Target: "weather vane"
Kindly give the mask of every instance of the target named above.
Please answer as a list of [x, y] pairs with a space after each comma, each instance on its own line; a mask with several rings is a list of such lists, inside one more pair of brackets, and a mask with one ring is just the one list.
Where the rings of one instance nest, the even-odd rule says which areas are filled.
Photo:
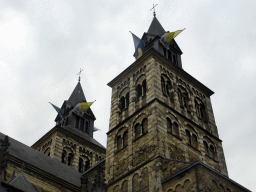
[[82, 71], [84, 70], [80, 68], [80, 72], [76, 75], [80, 75], [79, 76], [78, 82], [79, 81], [81, 80], [80, 76]]
[[150, 9], [150, 11], [154, 9], [153, 16], [155, 17], [156, 16], [155, 9], [155, 7], [159, 4], [154, 5], [153, 3], [153, 7], [154, 8]]

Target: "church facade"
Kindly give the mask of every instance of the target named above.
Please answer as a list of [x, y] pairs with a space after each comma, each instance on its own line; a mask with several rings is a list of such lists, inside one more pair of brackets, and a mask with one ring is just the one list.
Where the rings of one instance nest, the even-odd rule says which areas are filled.
[[219, 137], [210, 98], [213, 92], [182, 69], [182, 63], [181, 58], [182, 52], [175, 40], [168, 46], [164, 45], [160, 40], [165, 31], [155, 16], [149, 28], [142, 38], [145, 43], [145, 53], [138, 59], [108, 84], [112, 89], [110, 122], [107, 134], [107, 149], [93, 138], [93, 130], [95, 117], [91, 109], [82, 114], [78, 114], [73, 111], [75, 105], [86, 100], [80, 82], [79, 82], [68, 100], [64, 101], [62, 106], [64, 121], [60, 116], [55, 117], [56, 126], [30, 147], [23, 144], [0, 133], [1, 148], [0, 152], [1, 162], [1, 187], [3, 191], [80, 191], [91, 192], [95, 191], [122, 192], [156, 192], [197, 192], [202, 191], [207, 192], [218, 191], [229, 192], [250, 191], [229, 178], [222, 145], [222, 141]]

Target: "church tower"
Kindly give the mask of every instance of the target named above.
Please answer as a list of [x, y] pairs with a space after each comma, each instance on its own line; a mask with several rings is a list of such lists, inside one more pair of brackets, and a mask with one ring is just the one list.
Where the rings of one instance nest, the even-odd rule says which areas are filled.
[[73, 109], [77, 104], [83, 102], [87, 102], [79, 79], [79, 80], [75, 88], [67, 101], [66, 99], [61, 107], [63, 119], [58, 114], [55, 120], [57, 125], [53, 128], [35, 143], [31, 147], [59, 161], [72, 167], [76, 170], [82, 173], [90, 168], [100, 161], [105, 158], [106, 148], [93, 138], [94, 122], [96, 119], [91, 109], [90, 108], [82, 114], [76, 113]]
[[[108, 84], [112, 89], [110, 124], [107, 136], [106, 167], [106, 180], [108, 187], [108, 191], [120, 192], [153, 191], [199, 191], [200, 186], [207, 185], [205, 188], [213, 188], [219, 180], [214, 179], [222, 177], [228, 179], [228, 174], [222, 145], [222, 141], [219, 137], [214, 118], [210, 97], [214, 92], [183, 70], [181, 59], [182, 52], [175, 40], [168, 46], [164, 45], [160, 40], [161, 36], [166, 32], [155, 16], [147, 32], [143, 34], [142, 39], [145, 45], [145, 52], [143, 56], [138, 59], [110, 82]], [[209, 175], [214, 174], [213, 179], [205, 180], [205, 170], [210, 170]]]

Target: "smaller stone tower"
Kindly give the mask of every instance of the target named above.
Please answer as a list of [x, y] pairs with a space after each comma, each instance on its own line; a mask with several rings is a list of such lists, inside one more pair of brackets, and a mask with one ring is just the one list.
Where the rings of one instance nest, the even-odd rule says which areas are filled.
[[78, 171], [83, 172], [90, 168], [105, 157], [106, 150], [104, 146], [103, 146], [93, 138], [93, 133], [95, 117], [91, 109], [90, 108], [82, 114], [78, 114], [72, 110], [77, 104], [82, 102], [86, 102], [86, 100], [80, 81], [79, 81], [76, 86], [68, 100], [65, 100], [61, 108], [63, 116], [63, 120], [58, 114], [55, 120], [57, 125], [53, 128], [35, 143], [31, 147], [39, 151], [72, 167]]

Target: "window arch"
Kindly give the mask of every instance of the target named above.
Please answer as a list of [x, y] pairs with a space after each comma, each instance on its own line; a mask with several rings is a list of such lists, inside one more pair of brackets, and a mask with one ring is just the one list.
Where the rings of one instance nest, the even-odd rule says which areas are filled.
[[120, 135], [117, 137], [117, 150], [120, 150], [122, 147], [122, 139]]
[[66, 163], [66, 156], [67, 152], [64, 150], [63, 149], [62, 156], [62, 163]]
[[125, 107], [126, 109], [129, 105], [129, 92], [128, 92], [125, 97]]
[[172, 133], [172, 122], [171, 121], [168, 117], [166, 118], [167, 122], [167, 132]]
[[84, 166], [85, 170], [84, 171], [88, 170], [90, 167], [90, 162], [89, 158], [86, 162], [85, 160], [85, 165]]
[[195, 148], [197, 149], [198, 147], [198, 143], [197, 138], [195, 134], [192, 134], [191, 141], [191, 145]]
[[126, 180], [122, 183], [121, 192], [128, 192], [128, 181]]
[[205, 141], [203, 141], [204, 146], [204, 150], [207, 155], [209, 155], [209, 151], [207, 142]]
[[79, 172], [82, 173], [83, 171], [83, 159], [81, 158], [79, 158]]
[[146, 81], [145, 79], [142, 83], [142, 96], [145, 96], [146, 94]]
[[139, 123], [136, 124], [134, 130], [135, 128], [135, 139], [137, 139], [141, 134], [141, 127]]
[[161, 76], [161, 83], [162, 91], [164, 96], [170, 96], [172, 86], [171, 83], [170, 79], [165, 75], [163, 73]]
[[124, 108], [125, 110], [125, 99], [123, 95], [120, 100], [121, 108], [121, 112]]
[[72, 165], [73, 155], [72, 153], [69, 153], [68, 158], [68, 165], [71, 166]]
[[139, 86], [138, 84], [136, 88], [137, 100], [138, 100], [140, 96], [141, 98], [142, 94], [142, 87], [139, 83]]
[[185, 133], [186, 131], [186, 143], [190, 145], [191, 143], [191, 138], [190, 140], [191, 135], [190, 134], [190, 130], [189, 132], [186, 128]]
[[129, 146], [128, 145], [128, 132], [126, 132], [128, 131], [124, 132], [123, 137], [123, 147]]
[[44, 152], [44, 154], [50, 156], [50, 152], [51, 148], [49, 146]]
[[140, 187], [139, 178], [139, 174], [138, 173], [134, 174], [134, 175], [132, 179], [132, 192], [140, 192]]
[[196, 113], [199, 119], [201, 119], [205, 121], [206, 122], [207, 122], [207, 118], [206, 114], [205, 107], [204, 103], [198, 98], [196, 98], [195, 101], [195, 105]]
[[183, 108], [187, 108], [188, 98], [188, 94], [184, 88], [180, 86], [179, 85], [178, 92], [178, 96], [180, 104], [180, 107]]
[[165, 81], [162, 75], [161, 78], [161, 84], [163, 95], [166, 95], [166, 89], [165, 91], [166, 86], [165, 85]]
[[177, 123], [175, 121], [173, 124], [173, 134], [179, 137], [179, 127]]
[[148, 130], [148, 122], [147, 118], [144, 118], [142, 122], [142, 134], [146, 133]]
[[213, 145], [210, 145], [209, 150], [209, 156], [214, 159], [215, 158], [215, 154]]

